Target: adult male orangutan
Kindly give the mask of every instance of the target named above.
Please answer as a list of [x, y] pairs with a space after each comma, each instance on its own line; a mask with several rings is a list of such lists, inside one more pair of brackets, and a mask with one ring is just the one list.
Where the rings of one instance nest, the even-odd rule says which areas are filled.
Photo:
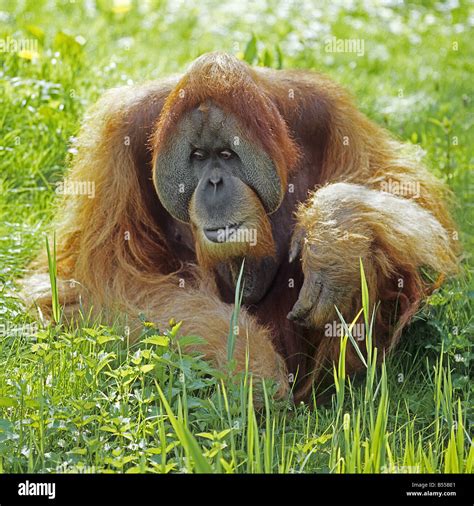
[[[140, 312], [163, 328], [172, 317], [183, 322], [181, 333], [201, 336], [207, 341], [198, 349], [217, 366], [224, 365], [237, 276], [244, 258], [243, 306], [239, 316], [235, 356], [238, 369], [243, 369], [249, 352], [249, 369], [255, 376], [275, 379], [283, 396], [292, 385], [297, 399], [305, 399], [326, 366], [338, 358], [340, 342], [339, 321], [335, 306], [350, 322], [361, 308], [360, 258], [364, 267], [372, 305], [378, 304], [374, 341], [380, 349], [390, 350], [431, 286], [419, 270], [426, 266], [433, 275], [452, 273], [456, 267], [454, 228], [444, 202], [445, 188], [422, 166], [412, 152], [357, 110], [346, 93], [325, 76], [309, 71], [254, 68], [226, 53], [209, 53], [198, 58], [184, 75], [109, 91], [90, 112], [79, 137], [79, 151], [66, 178], [68, 184], [93, 183], [96, 195], [66, 195], [54, 227], [58, 236], [57, 257], [61, 301], [69, 314], [80, 304], [136, 317]], [[51, 304], [45, 259], [36, 261], [36, 273], [24, 281], [27, 293], [45, 313]], [[364, 366], [352, 346], [347, 347], [347, 372], [351, 373]]]

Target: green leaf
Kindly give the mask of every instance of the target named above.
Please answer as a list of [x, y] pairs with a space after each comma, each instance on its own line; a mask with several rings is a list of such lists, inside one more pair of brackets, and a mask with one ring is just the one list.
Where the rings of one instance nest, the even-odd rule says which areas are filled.
[[154, 345], [167, 347], [169, 345], [169, 341], [170, 341], [169, 337], [161, 335], [153, 335], [143, 340], [142, 342], [146, 344], [152, 344]]
[[212, 433], [206, 432], [200, 432], [202, 433], [197, 433], [196, 435], [210, 440], [214, 440], [214, 435]]
[[41, 404], [40, 403], [37, 399], [33, 398], [29, 398], [24, 401], [26, 407], [33, 409], [39, 409]]
[[282, 69], [283, 67], [283, 54], [281, 48], [279, 44], [276, 44], [275, 48], [276, 54], [277, 63], [276, 66], [277, 69]]
[[99, 336], [99, 332], [98, 330], [94, 328], [84, 327], [82, 330], [89, 336], [95, 338]]
[[363, 355], [352, 334], [352, 329], [363, 310], [362, 308], [349, 326], [347, 324], [342, 315], [336, 306], [334, 306], [338, 316], [344, 329], [345, 336], [348, 336], [354, 348], [360, 359], [366, 368], [368, 367], [367, 363]]
[[181, 321], [174, 325], [173, 325], [171, 330], [169, 333], [169, 334], [172, 338], [176, 337], [177, 334], [182, 325], [182, 321]]
[[5, 442], [3, 441], [13, 440], [18, 438], [17, 434], [14, 432], [14, 428], [13, 424], [9, 421], [5, 419], [0, 419], [0, 443]]
[[26, 30], [35, 37], [41, 42], [45, 41], [44, 40], [45, 33], [43, 29], [39, 26], [30, 24], [26, 26]]
[[73, 454], [82, 455], [86, 455], [87, 453], [87, 449], [85, 448], [76, 447], [66, 453], [69, 454]]
[[52, 308], [52, 315], [55, 322], [59, 323], [61, 314], [59, 300], [59, 296], [57, 282], [57, 273], [56, 250], [56, 237], [54, 233], [53, 238], [53, 251], [51, 252], [48, 238], [46, 235], [46, 246], [48, 263], [50, 282], [51, 286]]
[[16, 406], [18, 402], [16, 399], [9, 397], [0, 397], [0, 407], [4, 407], [2, 408], [8, 407], [12, 407]]
[[117, 338], [116, 336], [112, 336], [102, 335], [97, 338], [97, 343], [100, 344], [104, 344], [111, 341], [115, 341]]
[[225, 429], [218, 433], [217, 438], [219, 440], [221, 440], [222, 439], [232, 431], [232, 429]]
[[108, 432], [112, 433], [116, 433], [117, 431], [114, 427], [108, 426], [101, 426], [99, 429], [99, 430]]
[[254, 63], [255, 60], [257, 56], [257, 39], [254, 33], [252, 36], [249, 42], [248, 42], [244, 52], [244, 61], [245, 61], [250, 64]]
[[211, 474], [213, 471], [209, 463], [203, 455], [199, 446], [196, 440], [185, 425], [180, 422], [174, 415], [170, 406], [159, 385], [157, 384], [157, 389], [170, 421], [176, 434], [178, 437], [185, 452], [194, 462], [197, 473], [204, 473]]
[[263, 52], [262, 60], [263, 66], [271, 68], [273, 64], [273, 56], [270, 51], [266, 48], [265, 48]]
[[364, 318], [367, 330], [369, 326], [369, 315], [370, 311], [369, 304], [369, 296], [367, 283], [364, 269], [362, 259], [360, 258], [360, 262], [361, 284], [362, 302], [362, 306], [364, 313]]
[[443, 128], [443, 124], [437, 119], [435, 118], [429, 118], [428, 121], [433, 124], [442, 128]]
[[82, 36], [74, 36], [64, 31], [59, 31], [56, 35], [54, 39], [54, 47], [72, 54], [76, 54], [81, 51], [86, 41]]
[[245, 258], [242, 262], [236, 286], [235, 293], [234, 309], [232, 313], [229, 332], [227, 343], [227, 359], [230, 363], [233, 357], [235, 347], [236, 335], [234, 329], [238, 322], [243, 293], [242, 279], [245, 261]]
[[154, 369], [155, 365], [153, 364], [147, 364], [142, 366], [141, 365], [140, 370], [144, 373], [145, 373], [149, 372]]

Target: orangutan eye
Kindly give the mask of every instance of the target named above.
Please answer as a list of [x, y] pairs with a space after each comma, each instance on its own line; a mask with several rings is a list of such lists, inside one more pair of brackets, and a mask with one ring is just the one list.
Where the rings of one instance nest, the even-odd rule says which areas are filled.
[[234, 157], [234, 152], [228, 149], [223, 149], [219, 154], [220, 157], [225, 160], [228, 160]]
[[200, 161], [204, 160], [207, 158], [208, 154], [205, 150], [201, 149], [196, 149], [192, 151], [191, 156], [192, 159]]

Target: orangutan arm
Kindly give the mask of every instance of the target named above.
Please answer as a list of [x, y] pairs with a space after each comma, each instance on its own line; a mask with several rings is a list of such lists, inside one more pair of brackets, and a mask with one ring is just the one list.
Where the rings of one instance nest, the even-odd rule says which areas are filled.
[[346, 319], [351, 322], [361, 308], [360, 285], [360, 259], [362, 259], [372, 304], [379, 302], [389, 293], [406, 296], [408, 305], [397, 309], [407, 314], [398, 314], [398, 320], [404, 324], [417, 308], [423, 293], [423, 282], [418, 268], [426, 266], [440, 273], [449, 273], [455, 269], [456, 262], [448, 232], [430, 212], [419, 206], [415, 201], [371, 189], [361, 185], [344, 183], [337, 183], [323, 187], [314, 193], [298, 211], [298, 223], [290, 251], [290, 260], [294, 260], [300, 251], [305, 280], [298, 299], [288, 318], [310, 327], [319, 328], [334, 320], [338, 321], [335, 305]]

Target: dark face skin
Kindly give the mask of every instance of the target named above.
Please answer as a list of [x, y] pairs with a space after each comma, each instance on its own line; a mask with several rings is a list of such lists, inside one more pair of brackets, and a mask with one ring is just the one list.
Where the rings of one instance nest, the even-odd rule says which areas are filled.
[[[252, 258], [252, 248], [239, 246], [240, 242], [246, 241], [253, 246], [252, 241], [258, 241], [256, 214], [275, 210], [282, 198], [280, 183], [272, 162], [260, 148], [249, 142], [242, 136], [240, 127], [234, 118], [212, 104], [206, 104], [189, 113], [178, 125], [178, 140], [167, 153], [157, 160], [155, 168], [155, 184], [162, 203], [173, 216], [181, 221], [192, 221], [195, 232], [205, 248], [226, 248], [225, 261], [219, 262], [214, 267], [223, 300], [233, 301], [235, 287], [241, 264], [245, 257], [243, 301], [247, 304], [259, 302], [268, 290], [278, 268], [278, 260], [272, 257]], [[175, 188], [180, 185], [183, 190], [177, 194]], [[190, 217], [189, 210], [192, 205], [193, 209]]]
[[224, 242], [233, 231], [237, 230], [242, 223], [236, 220], [241, 215], [237, 207], [241, 204], [239, 196], [239, 187], [241, 180], [236, 176], [242, 169], [242, 163], [239, 157], [229, 146], [219, 145], [219, 141], [215, 140], [194, 149], [190, 156], [190, 167], [199, 182], [194, 194], [196, 210], [200, 220], [204, 225], [202, 229], [205, 236], [208, 240], [216, 243]]

